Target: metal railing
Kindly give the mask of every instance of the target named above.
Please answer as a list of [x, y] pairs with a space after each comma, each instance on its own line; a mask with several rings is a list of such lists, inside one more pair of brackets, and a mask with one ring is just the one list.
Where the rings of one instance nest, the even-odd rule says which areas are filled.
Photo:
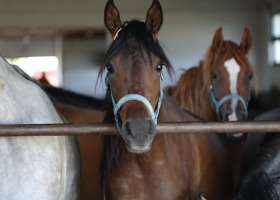
[[[250, 132], [254, 133], [263, 132], [280, 132], [280, 121], [239, 121], [237, 122], [195, 122], [173, 123], [159, 123], [157, 126], [157, 132], [160, 134], [165, 134], [182, 133], [186, 134], [209, 133], [245, 133]], [[114, 135], [118, 133], [117, 127], [113, 124], [67, 124], [43, 124], [21, 125], [0, 125], [0, 137], [7, 136], [47, 136], [70, 135]]]

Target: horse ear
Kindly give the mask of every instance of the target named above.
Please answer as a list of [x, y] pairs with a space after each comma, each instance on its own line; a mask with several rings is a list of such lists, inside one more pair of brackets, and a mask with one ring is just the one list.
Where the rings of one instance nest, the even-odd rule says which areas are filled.
[[122, 26], [122, 24], [118, 10], [115, 5], [113, 1], [114, 0], [108, 0], [108, 1], [105, 7], [104, 18], [104, 22], [106, 27], [109, 31], [112, 37], [113, 39], [117, 33]]
[[219, 49], [221, 47], [224, 40], [222, 32], [222, 27], [220, 27], [220, 28], [216, 30], [214, 37], [213, 36], [212, 47], [215, 49]]
[[163, 13], [162, 8], [158, 0], [153, 0], [153, 2], [148, 11], [146, 17], [146, 28], [153, 34], [154, 38], [155, 38], [157, 34], [160, 29], [163, 22]]
[[249, 30], [250, 29], [245, 28], [243, 32], [242, 40], [240, 45], [240, 49], [245, 53], [247, 54], [251, 48], [253, 41], [251, 33]]

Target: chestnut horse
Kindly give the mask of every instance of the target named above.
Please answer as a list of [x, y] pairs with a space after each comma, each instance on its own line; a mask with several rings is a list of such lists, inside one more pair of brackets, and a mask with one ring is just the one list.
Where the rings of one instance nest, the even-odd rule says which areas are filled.
[[191, 68], [182, 74], [178, 82], [175, 86], [170, 86], [165, 88], [168, 94], [173, 97], [180, 106], [210, 121], [214, 121], [218, 120], [223, 121], [229, 121], [246, 120], [248, 115], [247, 106], [250, 99], [250, 81], [252, 80], [254, 72], [248, 59], [247, 56], [252, 44], [252, 37], [250, 32], [246, 27], [244, 30], [242, 40], [240, 46], [233, 42], [224, 40], [221, 27], [216, 32], [213, 39], [212, 44], [206, 54], [204, 61], [197, 67]]
[[[253, 69], [247, 57], [247, 55], [252, 45], [252, 37], [250, 32], [246, 27], [244, 30], [240, 46], [233, 42], [224, 40], [222, 32], [222, 28], [219, 28], [214, 35], [212, 44], [206, 54], [204, 61], [197, 67], [193, 67], [186, 71], [180, 78], [176, 86], [170, 86], [165, 88], [169, 95], [173, 97], [178, 104], [183, 108], [187, 109], [196, 114], [210, 121], [229, 121], [246, 120], [248, 115], [247, 107], [250, 99], [250, 83], [253, 77], [254, 73]], [[228, 133], [221, 136], [227, 144], [228, 151], [232, 154], [235, 164], [236, 183], [238, 181], [241, 168], [242, 157], [244, 153], [246, 134], [240, 133]]]
[[164, 93], [162, 83], [163, 77], [162, 70], [165, 66], [168, 72], [172, 73], [172, 67], [157, 39], [157, 34], [162, 24], [163, 18], [162, 8], [158, 1], [154, 0], [147, 13], [146, 23], [135, 20], [122, 24], [118, 10], [113, 1], [109, 0], [105, 8], [105, 24], [113, 39], [112, 43], [106, 53], [103, 64], [100, 70], [100, 77], [107, 68], [106, 80], [108, 87], [107, 92], [111, 105], [105, 117], [105, 123], [116, 123], [120, 134], [116, 136], [110, 135], [104, 136], [103, 163], [101, 168], [104, 199], [120, 199], [124, 200], [139, 199], [147, 200], [152, 199], [185, 199], [196, 200], [203, 197], [209, 200], [223, 200], [232, 198], [234, 191], [233, 170], [230, 156], [225, 150], [225, 144], [217, 134], [156, 134], [156, 122], [182, 122], [197, 121], [198, 118], [180, 108], [173, 99]]

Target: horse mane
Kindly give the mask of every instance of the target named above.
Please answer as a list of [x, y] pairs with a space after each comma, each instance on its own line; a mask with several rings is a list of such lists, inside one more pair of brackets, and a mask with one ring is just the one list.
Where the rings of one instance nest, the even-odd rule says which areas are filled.
[[28, 80], [36, 84], [37, 86], [38, 84], [38, 82], [32, 78], [26, 73], [18, 66], [17, 65], [9, 64], [13, 69], [23, 77]]
[[172, 95], [175, 100], [182, 106], [180, 107], [186, 108], [188, 105], [188, 109], [193, 112], [192, 108], [194, 108], [195, 104], [194, 104], [196, 97], [195, 91], [193, 88], [197, 87], [197, 85], [199, 81], [199, 73], [200, 68], [198, 67], [192, 67], [184, 72], [179, 79], [171, 94], [170, 90], [168, 95]]
[[17, 65], [11, 64], [5, 59], [5, 56], [4, 58], [0, 52], [0, 59], [4, 59], [2, 60], [12, 68], [23, 77], [28, 80], [32, 82], [33, 82], [38, 85], [38, 83], [26, 73], [19, 67]]
[[68, 90], [51, 86], [46, 86], [42, 88], [48, 95], [53, 97], [54, 98], [58, 101], [62, 103], [73, 105], [79, 107], [90, 109], [101, 110], [105, 110], [104, 100], [81, 94]]
[[0, 53], [0, 59], [1, 57], [4, 61], [5, 62], [19, 74], [24, 78], [29, 81], [33, 82], [34, 83], [40, 87], [40, 85], [37, 80], [31, 77], [18, 66], [13, 64], [10, 64]]

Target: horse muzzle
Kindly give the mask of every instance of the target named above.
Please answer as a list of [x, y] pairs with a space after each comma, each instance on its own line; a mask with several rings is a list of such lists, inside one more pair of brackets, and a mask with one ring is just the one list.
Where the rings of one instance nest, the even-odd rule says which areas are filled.
[[[224, 111], [224, 113], [222, 108], [219, 113], [219, 120], [222, 121], [227, 121], [231, 122], [238, 121], [243, 121], [247, 119], [247, 116], [246, 111], [240, 110], [235, 110], [233, 113], [232, 109], [230, 109], [226, 111]], [[243, 138], [244, 134], [245, 133], [226, 133], [227, 137], [233, 139]]]
[[135, 119], [137, 120], [128, 121], [128, 120], [123, 122], [121, 130], [121, 135], [124, 139], [127, 150], [132, 153], [143, 153], [148, 152], [151, 148], [152, 143], [153, 139], [156, 134], [156, 127], [153, 121], [154, 120], [148, 119], [149, 120], [143, 119]]

